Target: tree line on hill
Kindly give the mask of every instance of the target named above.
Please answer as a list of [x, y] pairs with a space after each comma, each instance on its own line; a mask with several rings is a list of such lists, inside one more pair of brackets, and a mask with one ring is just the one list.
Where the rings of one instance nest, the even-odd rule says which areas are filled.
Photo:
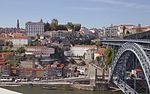
[[68, 24], [63, 25], [59, 24], [57, 19], [52, 19], [51, 23], [47, 22], [48, 23], [45, 23], [44, 29], [45, 27], [45, 31], [58, 30], [68, 30], [79, 31], [81, 28], [81, 24], [74, 24], [71, 22], [66, 23]]

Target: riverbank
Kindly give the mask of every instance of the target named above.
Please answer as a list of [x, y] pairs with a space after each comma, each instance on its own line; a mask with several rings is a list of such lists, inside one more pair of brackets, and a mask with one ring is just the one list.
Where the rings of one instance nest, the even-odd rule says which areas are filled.
[[42, 89], [52, 89], [56, 88], [54, 89], [65, 90], [72, 90], [77, 89], [81, 90], [94, 91], [99, 91], [110, 90], [108, 86], [110, 85], [107, 83], [101, 83], [95, 86], [92, 86], [88, 84], [75, 84], [68, 82], [17, 82], [19, 83], [13, 82], [2, 82], [1, 81], [0, 86], [4, 86], [7, 87], [5, 86], [9, 87], [7, 86], [11, 87], [22, 86], [26, 86], [31, 87], [38, 86], [45, 87]]
[[0, 88], [0, 94], [22, 94], [24, 93], [20, 93], [6, 89], [2, 88]]

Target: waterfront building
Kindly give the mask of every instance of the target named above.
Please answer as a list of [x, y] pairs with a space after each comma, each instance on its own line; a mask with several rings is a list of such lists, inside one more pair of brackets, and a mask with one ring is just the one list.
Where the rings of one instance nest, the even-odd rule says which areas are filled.
[[8, 65], [1, 66], [1, 76], [10, 76], [11, 74], [11, 67], [8, 63]]
[[27, 22], [26, 25], [26, 32], [27, 36], [36, 36], [37, 34], [40, 35], [44, 32], [44, 24], [42, 20], [39, 22]]
[[67, 72], [66, 69], [63, 68], [65, 67], [63, 63], [62, 65], [59, 61], [54, 61], [53, 64], [52, 63], [48, 69], [48, 77], [52, 79], [56, 78], [60, 78], [66, 76]]

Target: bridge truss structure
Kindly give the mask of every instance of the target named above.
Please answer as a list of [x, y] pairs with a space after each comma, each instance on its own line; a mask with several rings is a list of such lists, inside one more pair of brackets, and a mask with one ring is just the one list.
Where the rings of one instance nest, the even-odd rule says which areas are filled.
[[115, 56], [112, 63], [110, 76], [109, 81], [114, 83], [126, 94], [150, 94], [150, 47], [149, 47], [150, 45], [140, 44], [132, 42], [127, 42], [122, 45], [121, 45], [119, 49], [115, 55]]

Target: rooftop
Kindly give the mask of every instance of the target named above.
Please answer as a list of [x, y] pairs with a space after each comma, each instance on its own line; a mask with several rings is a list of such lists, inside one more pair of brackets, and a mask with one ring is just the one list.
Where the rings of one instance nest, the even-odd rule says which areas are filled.
[[72, 47], [78, 47], [83, 48], [81, 47], [86, 48], [97, 48], [97, 46], [95, 45], [76, 45]]
[[31, 38], [31, 36], [17, 36], [13, 37], [0, 37], [0, 40], [4, 40], [13, 39], [24, 39]]

